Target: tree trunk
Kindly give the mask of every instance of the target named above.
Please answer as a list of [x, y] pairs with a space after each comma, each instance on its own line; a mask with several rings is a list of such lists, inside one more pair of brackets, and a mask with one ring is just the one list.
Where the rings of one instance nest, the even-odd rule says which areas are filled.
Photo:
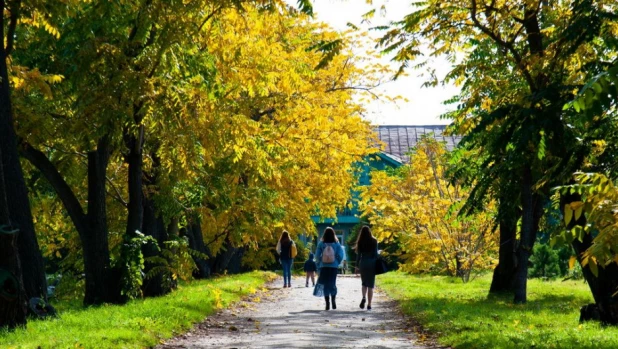
[[[0, 13], [0, 41], [0, 91], [0, 149], [2, 149], [0, 160], [3, 164], [3, 173], [6, 186], [6, 197], [10, 198], [9, 215], [13, 227], [18, 228], [17, 242], [25, 292], [28, 299], [32, 297], [41, 297], [46, 299], [47, 293], [47, 286], [43, 260], [36, 237], [26, 186], [18, 154], [16, 134], [14, 128], [7, 67], [8, 54], [4, 48], [4, 16]], [[0, 0], [0, 8], [4, 8], [5, 2]]]
[[[204, 254], [209, 254], [204, 244], [200, 220], [198, 215], [193, 215], [190, 223], [188, 227], [184, 230], [189, 240], [189, 247], [194, 250]], [[207, 261], [202, 258], [193, 255], [193, 259], [197, 267], [197, 269], [193, 274], [194, 277], [198, 279], [205, 279], [209, 277], [211, 273], [211, 268]]]
[[[0, 287], [0, 329], [5, 328], [12, 329], [17, 327], [26, 325], [26, 316], [27, 312], [26, 297], [22, 281], [22, 274], [18, 251], [15, 243], [16, 235], [10, 232], [10, 220], [4, 180], [2, 162], [0, 162], [0, 276], [5, 278]], [[0, 158], [2, 152], [0, 148]]]
[[536, 237], [541, 210], [541, 204], [539, 196], [533, 192], [533, 185], [531, 168], [527, 165], [523, 170], [521, 188], [522, 218], [522, 222], [519, 245], [517, 249], [517, 264], [514, 281], [514, 302], [518, 304], [527, 302], [527, 286], [529, 258], [531, 254]]
[[109, 136], [104, 136], [99, 141], [96, 150], [88, 152], [88, 211], [87, 215], [88, 225], [88, 230], [82, 237], [84, 260], [84, 269], [86, 277], [86, 291], [84, 301], [84, 305], [98, 304], [106, 302], [121, 302], [119, 291], [119, 276], [117, 272], [111, 272], [107, 222], [106, 201], [106, 171], [110, 155], [110, 145]]
[[[507, 212], [508, 208], [501, 209], [499, 221], [500, 237], [499, 244], [499, 262], [494, 271], [489, 293], [494, 294], [513, 291], [514, 279], [516, 267], [515, 245], [516, 239], [517, 217]], [[501, 202], [500, 204], [508, 205]]]
[[143, 126], [139, 126], [138, 136], [131, 134], [127, 134], [127, 130], [124, 135], [125, 143], [129, 151], [127, 156], [128, 166], [128, 189], [129, 193], [128, 214], [125, 239], [130, 239], [134, 237], [136, 231], [142, 231], [142, 225], [144, 212], [143, 195], [143, 154], [144, 132]]
[[[598, 276], [594, 275], [588, 266], [582, 266], [582, 271], [595, 301], [595, 309], [591, 312], [589, 306], [582, 307], [580, 321], [593, 320], [599, 320], [604, 323], [614, 325], [618, 324], [618, 298], [614, 295], [618, 290], [618, 265], [614, 262], [606, 266], [598, 268]], [[572, 245], [574, 249], [578, 260], [581, 266], [582, 255], [592, 244], [593, 238], [591, 234], [586, 234], [581, 242], [577, 239], [573, 240]], [[563, 210], [565, 204], [582, 200], [580, 194], [566, 194], [561, 197], [561, 210]], [[584, 226], [588, 223], [584, 213], [576, 221], [575, 216], [566, 228], [571, 229], [576, 225]]]
[[463, 282], [466, 282], [465, 277], [465, 271], [463, 261], [462, 263], [461, 253], [457, 252], [459, 253], [456, 253], [456, 258], [455, 263], [456, 261], [455, 273], [456, 277], [460, 278]]
[[[138, 256], [131, 255], [139, 252], [131, 248], [132, 240], [136, 237], [138, 232], [143, 233], [144, 206], [143, 199], [144, 195], [143, 190], [143, 126], [139, 126], [137, 136], [131, 133], [128, 128], [124, 128], [123, 137], [128, 153], [125, 158], [128, 164], [128, 189], [129, 201], [127, 207], [128, 212], [125, 233], [123, 236], [123, 244], [121, 249], [120, 264], [122, 284], [128, 285], [132, 283], [131, 279], [135, 277], [132, 270], [128, 268]], [[142, 279], [142, 287], [144, 281]]]
[[[228, 262], [228, 264], [226, 268], [228, 274], [237, 274], [243, 272], [242, 263], [242, 259], [244, 255], [245, 251], [245, 247], [241, 247], [237, 248], [233, 248], [235, 250], [233, 255]], [[293, 265], [292, 268], [294, 267]]]
[[[143, 233], [156, 239], [159, 248], [164, 248], [164, 242], [169, 238], [162, 217], [156, 215], [156, 211], [154, 201], [146, 197], [143, 200], [144, 208]], [[170, 276], [159, 273], [146, 279], [145, 279], [142, 289], [145, 297], [159, 296], [171, 292], [173, 283], [172, 280], [164, 280]], [[152, 257], [160, 255], [159, 249], [153, 243], [149, 243], [143, 247], [142, 252], [145, 258]], [[145, 273], [148, 274], [157, 264], [146, 261], [145, 266]]]
[[[21, 278], [21, 269], [18, 251], [15, 244], [16, 238], [19, 233], [4, 233], [0, 232], [0, 277], [2, 280], [2, 285], [0, 285], [0, 328], [6, 328], [13, 329], [13, 328], [26, 325], [27, 304], [26, 297]], [[0, 225], [6, 225], [7, 221], [0, 220]]]
[[210, 265], [211, 273], [216, 274], [222, 274], [226, 272], [232, 273], [239, 271], [240, 261], [244, 253], [244, 249], [235, 248], [232, 244], [229, 239], [226, 239], [225, 244], [221, 251], [213, 258], [209, 259]]
[[52, 162], [40, 151], [25, 143], [21, 146], [21, 154], [44, 175], [62, 201], [79, 235], [84, 255], [84, 270], [86, 281], [86, 295], [84, 301], [84, 305], [98, 304], [104, 302], [120, 302], [118, 276], [110, 271], [106, 207], [106, 170], [110, 152], [108, 136], [104, 136], [98, 143], [98, 149], [88, 152], [88, 213], [86, 214], [76, 196]]

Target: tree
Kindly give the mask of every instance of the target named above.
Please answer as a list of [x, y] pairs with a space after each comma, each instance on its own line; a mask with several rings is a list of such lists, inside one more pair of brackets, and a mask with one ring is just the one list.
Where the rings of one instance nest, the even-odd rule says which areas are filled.
[[6, 197], [12, 204], [8, 207], [10, 222], [21, 231], [17, 236], [17, 244], [25, 289], [27, 298], [47, 296], [47, 288], [43, 261], [35, 234], [28, 198], [21, 165], [19, 161], [14, 123], [9, 74], [9, 65], [10, 57], [15, 48], [15, 33], [19, 21], [23, 19], [22, 7], [27, 8], [33, 12], [37, 12], [37, 5], [17, 0], [9, 1], [1, 0], [0, 5], [0, 38], [1, 42], [0, 47], [0, 156], [0, 160], [3, 164], [3, 174], [5, 183], [11, 183], [6, 188]]
[[473, 269], [485, 269], [491, 265], [497, 245], [497, 238], [493, 228], [493, 203], [487, 203], [484, 211], [468, 216], [458, 216], [457, 212], [465, 202], [467, 193], [458, 183], [450, 184], [445, 177], [449, 157], [445, 145], [425, 136], [412, 151], [410, 164], [397, 169], [393, 176], [381, 170], [372, 172], [371, 185], [364, 189], [360, 206], [364, 216], [368, 216], [375, 234], [382, 239], [399, 239], [405, 261], [401, 268], [415, 272], [423, 271], [440, 272], [444, 271], [449, 275], [458, 277], [467, 282]]
[[[572, 112], [562, 110], [563, 105], [575, 98], [573, 92], [585, 82], [584, 69], [601, 70], [615, 52], [606, 41], [615, 26], [616, 3], [609, 1], [492, 1], [488, 3], [473, 0], [447, 2], [431, 1], [421, 4], [418, 10], [410, 14], [385, 36], [381, 42], [388, 50], [397, 50], [396, 59], [406, 62], [419, 56], [418, 46], [427, 42], [432, 55], [448, 54], [454, 67], [445, 80], [463, 84], [462, 93], [457, 99], [460, 104], [458, 110], [452, 113], [458, 131], [466, 135], [462, 141], [462, 146], [479, 150], [483, 162], [473, 193], [471, 203], [480, 202], [486, 195], [501, 196], [496, 190], [501, 183], [514, 181], [518, 184], [519, 200], [522, 212], [522, 221], [517, 256], [517, 270], [515, 276], [515, 303], [525, 302], [528, 259], [533, 247], [543, 207], [549, 195], [549, 188], [569, 179], [571, 173], [581, 166], [583, 153], [573, 146], [583, 133], [581, 128], [571, 128], [577, 122]], [[587, 127], [597, 127], [599, 123], [593, 120]]]
[[[129, 297], [167, 292], [161, 286], [170, 276], [179, 277], [192, 268], [187, 244], [199, 251], [193, 254], [203, 277], [211, 272], [203, 262], [206, 254], [224, 270], [232, 262], [238, 265], [245, 252], [269, 243], [282, 226], [292, 227], [298, 232], [313, 230], [312, 213], [334, 216], [337, 208], [347, 202], [354, 177], [351, 165], [372, 151], [370, 125], [360, 120], [361, 106], [354, 99], [359, 91], [370, 91], [378, 82], [382, 66], [369, 73], [360, 70], [358, 60], [347, 48], [354, 43], [319, 25], [311, 24], [308, 17], [275, 1], [238, 1], [193, 2], [174, 8], [157, 1], [74, 3], [52, 19], [51, 28], [63, 34], [54, 40], [33, 27], [19, 33], [27, 50], [15, 57], [16, 112], [23, 155], [47, 180], [64, 207], [80, 239], [86, 285], [84, 304], [122, 301], [121, 290]], [[340, 41], [340, 52], [325, 59], [323, 53], [311, 48], [333, 39]], [[263, 255], [248, 264], [258, 265], [272, 256]], [[35, 202], [44, 206], [53, 195], [47, 194]], [[76, 243], [66, 244], [76, 253]]]
[[[247, 263], [258, 266], [261, 258], [273, 259], [271, 254], [250, 253], [261, 245], [271, 245], [283, 226], [295, 233], [314, 231], [311, 215], [318, 211], [323, 215], [335, 216], [336, 208], [343, 206], [349, 197], [354, 178], [352, 164], [371, 152], [369, 125], [358, 118], [362, 108], [351, 99], [362, 88], [368, 89], [378, 83], [379, 74], [363, 74], [355, 57], [347, 49], [353, 43], [342, 39], [342, 52], [321, 69], [314, 69], [321, 57], [320, 53], [306, 50], [317, 43], [338, 39], [338, 35], [322, 27], [308, 23], [308, 17], [295, 15], [283, 17], [247, 7], [245, 13], [227, 12], [224, 20], [207, 25], [209, 35], [199, 44], [210, 49], [221, 84], [213, 93], [223, 97], [215, 100], [202, 90], [191, 89], [183, 96], [198, 93], [186, 107], [205, 111], [197, 129], [205, 131], [195, 137], [205, 149], [199, 152], [201, 161], [193, 163], [189, 173], [195, 173], [203, 185], [186, 187], [180, 196], [195, 202], [201, 215], [205, 244], [212, 255], [224, 251], [247, 254]], [[187, 153], [177, 153], [176, 159], [163, 159], [164, 168], [174, 167], [167, 164], [182, 164], [187, 157]], [[191, 139], [186, 130], [178, 133], [180, 140]], [[225, 268], [226, 260], [210, 267]]]

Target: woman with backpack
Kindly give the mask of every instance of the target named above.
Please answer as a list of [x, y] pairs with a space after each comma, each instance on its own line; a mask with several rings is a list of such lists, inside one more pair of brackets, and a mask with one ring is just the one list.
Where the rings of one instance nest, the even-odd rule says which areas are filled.
[[316, 257], [319, 270], [319, 276], [314, 291], [314, 296], [324, 297], [326, 305], [325, 309], [330, 310], [332, 300], [332, 309], [336, 309], [336, 297], [337, 293], [336, 280], [338, 272], [338, 267], [343, 259], [343, 249], [336, 236], [333, 228], [327, 227], [324, 232], [323, 236], [316, 249]]
[[372, 299], [373, 295], [373, 289], [375, 285], [376, 267], [376, 260], [378, 256], [378, 245], [377, 241], [373, 236], [369, 227], [367, 226], [363, 226], [357, 239], [355, 248], [357, 255], [356, 266], [356, 275], [360, 270], [362, 285], [362, 300], [360, 304], [361, 309], [365, 309], [365, 304], [367, 301], [367, 310], [371, 310]]
[[276, 248], [278, 254], [279, 254], [281, 263], [283, 268], [284, 288], [291, 287], [291, 269], [293, 264], [293, 260], [296, 255], [296, 247], [293, 241], [291, 240], [288, 232], [284, 230], [281, 235]]

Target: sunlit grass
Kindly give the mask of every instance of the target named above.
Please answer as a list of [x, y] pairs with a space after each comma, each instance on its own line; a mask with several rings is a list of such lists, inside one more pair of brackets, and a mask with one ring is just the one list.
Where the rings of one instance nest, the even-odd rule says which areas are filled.
[[189, 329], [193, 324], [202, 320], [216, 310], [217, 306], [224, 307], [246, 295], [254, 292], [275, 274], [262, 272], [253, 272], [244, 274], [223, 277], [202, 281], [196, 281], [179, 286], [178, 290], [166, 296], [133, 301], [125, 305], [107, 305], [84, 309], [77, 308], [73, 305], [59, 305], [60, 309], [68, 309], [60, 313], [60, 318], [51, 320], [30, 321], [25, 329], [21, 329], [11, 332], [0, 332], [0, 348], [140, 348], [154, 346], [164, 340]]
[[618, 348], [618, 327], [604, 327], [594, 322], [579, 324], [579, 308], [585, 304], [592, 303], [592, 297], [588, 286], [582, 281], [550, 281], [530, 280], [528, 284], [528, 303], [524, 305], [513, 305], [511, 296], [487, 298], [492, 275], [487, 275], [463, 285], [459, 279], [436, 276], [416, 276], [397, 272], [379, 276], [378, 285], [401, 304], [403, 311], [416, 319], [427, 329], [437, 335], [439, 343], [457, 348]]

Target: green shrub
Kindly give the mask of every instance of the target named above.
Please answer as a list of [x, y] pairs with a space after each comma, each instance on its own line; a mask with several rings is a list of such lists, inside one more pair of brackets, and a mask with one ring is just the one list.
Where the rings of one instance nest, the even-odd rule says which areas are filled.
[[552, 248], [548, 244], [542, 243], [536, 243], [533, 249], [533, 253], [530, 259], [532, 266], [529, 271], [529, 276], [549, 279], [558, 277], [563, 275], [560, 266], [560, 260], [558, 251]]

